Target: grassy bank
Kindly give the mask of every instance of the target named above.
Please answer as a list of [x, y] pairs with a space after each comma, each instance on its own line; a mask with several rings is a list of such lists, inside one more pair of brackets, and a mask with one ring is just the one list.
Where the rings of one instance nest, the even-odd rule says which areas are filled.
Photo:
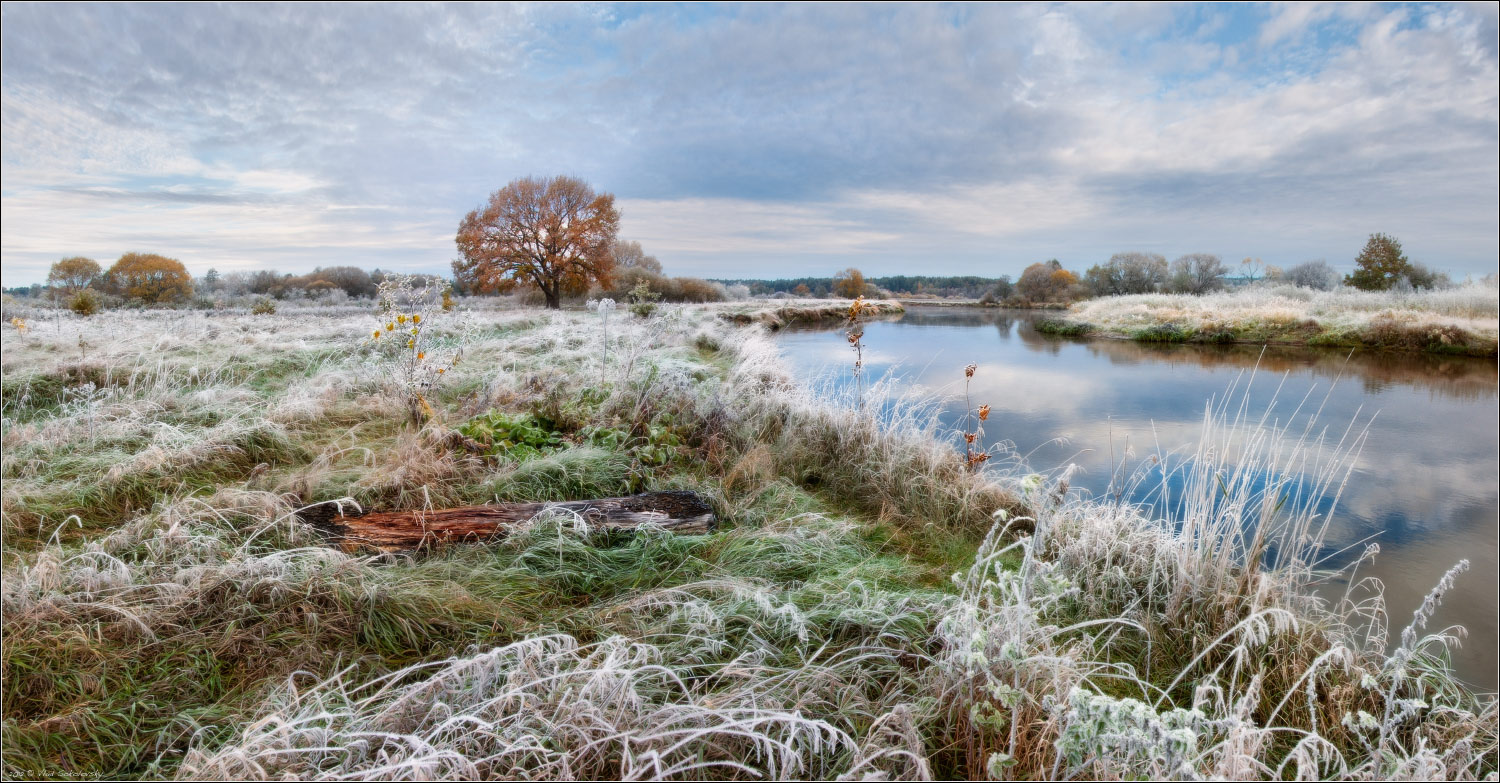
[[[1180, 467], [1189, 490], [1165, 521], [1126, 506], [1090, 504], [1033, 474], [971, 473], [922, 405], [867, 406], [813, 395], [787, 375], [763, 327], [732, 324], [733, 307], [703, 307], [651, 318], [529, 311], [476, 311], [463, 360], [429, 396], [431, 420], [410, 427], [400, 388], [367, 346], [369, 318], [278, 313], [275, 317], [129, 314], [48, 324], [4, 340], [4, 771], [8, 777], [394, 778], [1271, 777], [1482, 777], [1495, 772], [1496, 706], [1459, 686], [1442, 663], [1451, 632], [1425, 628], [1426, 606], [1390, 651], [1378, 593], [1359, 580], [1336, 606], [1310, 597], [1322, 524], [1306, 488], [1335, 491], [1358, 444], [1296, 444], [1225, 404], [1205, 417], [1204, 450]], [[294, 513], [299, 506], [345, 499], [383, 509], [611, 495], [647, 489], [694, 489], [712, 500], [723, 525], [712, 536], [606, 535], [570, 519], [542, 518], [503, 541], [405, 557], [347, 554], [327, 547]], [[456, 447], [452, 432], [476, 433], [476, 423], [518, 434], [484, 454]]]
[[[784, 300], [771, 304], [761, 302], [726, 305], [719, 308], [720, 316], [730, 322], [741, 325], [760, 324], [774, 331], [796, 324], [807, 325], [836, 324], [847, 320], [851, 304], [850, 300]], [[892, 300], [869, 300], [864, 303], [862, 311], [867, 318], [897, 315], [905, 311], [903, 304]]]
[[1494, 286], [1475, 284], [1448, 290], [1408, 293], [1355, 291], [1348, 288], [1326, 293], [1290, 286], [1259, 287], [1202, 296], [1161, 294], [1108, 297], [1075, 304], [1066, 316], [1038, 324], [1040, 330], [1066, 336], [1096, 336], [1132, 339], [1145, 342], [1187, 342], [1315, 345], [1495, 357], [1497, 341], [1497, 310], [1500, 293]]

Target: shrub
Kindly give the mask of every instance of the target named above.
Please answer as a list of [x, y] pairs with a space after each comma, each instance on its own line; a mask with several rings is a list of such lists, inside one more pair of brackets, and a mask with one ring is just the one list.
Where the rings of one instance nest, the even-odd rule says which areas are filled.
[[1226, 329], [1218, 329], [1202, 334], [1202, 339], [1206, 342], [1217, 344], [1227, 344], [1235, 342], [1236, 336], [1233, 331]]
[[679, 296], [678, 301], [697, 303], [717, 302], [726, 300], [725, 291], [722, 285], [697, 278], [687, 277], [674, 278]]
[[656, 311], [656, 301], [660, 299], [662, 295], [652, 290], [648, 282], [643, 279], [629, 292], [630, 302], [630, 311], [635, 315], [642, 318], [648, 318]]
[[1301, 263], [1286, 269], [1281, 276], [1282, 280], [1297, 286], [1323, 291], [1330, 291], [1337, 287], [1341, 281], [1340, 276], [1327, 261], [1319, 259]]
[[75, 293], [68, 304], [70, 310], [82, 316], [90, 316], [98, 312], [102, 305], [101, 299], [98, 293], [91, 289], [84, 288]]
[[1414, 290], [1434, 290], [1445, 289], [1453, 287], [1452, 279], [1445, 273], [1433, 269], [1419, 262], [1411, 262], [1402, 280]]
[[251, 308], [251, 314], [264, 315], [274, 314], [276, 311], [275, 303], [268, 297], [263, 296], [258, 298], [253, 304]]

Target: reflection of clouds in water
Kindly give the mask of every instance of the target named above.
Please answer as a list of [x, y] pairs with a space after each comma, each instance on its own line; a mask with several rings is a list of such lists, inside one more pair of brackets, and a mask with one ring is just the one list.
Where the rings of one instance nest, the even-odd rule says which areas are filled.
[[[1205, 404], [1238, 383], [1233, 399], [1249, 384], [1248, 410], [1253, 421], [1277, 397], [1271, 420], [1300, 433], [1308, 416], [1317, 413], [1315, 432], [1326, 431], [1324, 453], [1335, 446], [1352, 420], [1360, 428], [1374, 416], [1365, 446], [1331, 520], [1328, 542], [1333, 550], [1378, 534], [1383, 550], [1375, 565], [1362, 571], [1385, 580], [1396, 632], [1443, 572], [1462, 556], [1473, 560], [1473, 571], [1462, 578], [1442, 617], [1471, 627], [1470, 643], [1455, 658], [1484, 687], [1495, 688], [1496, 536], [1496, 381], [1494, 361], [1415, 355], [1354, 355], [1336, 351], [1242, 346], [1158, 346], [1111, 340], [1077, 341], [1046, 337], [1028, 327], [1029, 313], [1010, 321], [997, 315], [941, 311], [870, 325], [871, 371], [899, 365], [905, 387], [948, 399], [944, 425], [956, 428], [962, 415], [962, 366], [972, 361], [979, 363], [972, 390], [973, 403], [994, 406], [985, 434], [990, 445], [1008, 440], [1036, 471], [1052, 471], [1072, 461], [1081, 467], [1072, 484], [1099, 494], [1109, 486], [1112, 441], [1117, 468], [1129, 447], [1135, 453], [1127, 470], [1140, 466], [1160, 448], [1178, 460], [1187, 456], [1200, 439]], [[843, 366], [849, 361], [840, 333], [784, 335], [781, 343], [793, 369]]]
[[[1470, 560], [1470, 569], [1458, 578], [1454, 589], [1443, 596], [1443, 603], [1428, 628], [1429, 632], [1454, 624], [1465, 626], [1469, 636], [1453, 654], [1454, 662], [1464, 676], [1481, 689], [1492, 692], [1497, 687], [1496, 650], [1500, 645], [1500, 629], [1497, 625], [1496, 596], [1500, 586], [1500, 567], [1494, 542], [1496, 518], [1493, 495], [1488, 504], [1475, 501], [1452, 510], [1447, 529], [1438, 534], [1413, 536], [1393, 545], [1384, 545], [1375, 560], [1362, 564], [1356, 577], [1372, 576], [1383, 582], [1393, 641], [1444, 571], [1462, 559]], [[1325, 589], [1322, 594], [1336, 597], [1343, 594], [1345, 583], [1341, 581]]]
[[1477, 502], [1487, 503], [1493, 508], [1497, 501], [1494, 465], [1457, 462], [1440, 466], [1403, 465], [1398, 468], [1374, 468], [1361, 459], [1361, 467], [1351, 481], [1341, 508], [1345, 524], [1359, 529], [1354, 532], [1382, 529], [1386, 531], [1382, 539], [1417, 538], [1449, 525], [1459, 510]]
[[[831, 341], [827, 339], [814, 340], [800, 339], [794, 348], [798, 368], [815, 368], [821, 374], [839, 369], [847, 370], [851, 368], [856, 358], [856, 351], [839, 334]], [[879, 349], [867, 341], [863, 351], [865, 366], [869, 368], [877, 365], [894, 366], [908, 358], [898, 352]], [[784, 343], [783, 348], [784, 353], [788, 345]]]
[[977, 404], [990, 404], [996, 411], [996, 421], [1005, 421], [998, 414], [1065, 416], [1079, 413], [1092, 406], [1101, 398], [1109, 395], [1109, 386], [1094, 378], [1082, 378], [1072, 372], [1031, 367], [1019, 367], [981, 363], [972, 381], [971, 396]]

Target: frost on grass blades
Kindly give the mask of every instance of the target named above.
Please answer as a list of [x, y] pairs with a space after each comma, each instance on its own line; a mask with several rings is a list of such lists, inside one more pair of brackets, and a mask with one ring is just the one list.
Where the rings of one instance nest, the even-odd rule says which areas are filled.
[[1261, 285], [1208, 295], [1148, 294], [1103, 297], [1074, 304], [1063, 321], [1048, 328], [1064, 335], [1084, 331], [1148, 341], [1285, 342], [1335, 346], [1359, 346], [1377, 350], [1407, 350], [1495, 357], [1500, 293], [1492, 279], [1447, 289], [1414, 291], [1361, 291], [1343, 287], [1329, 292], [1288, 285]]
[[[285, 305], [272, 319], [243, 312], [44, 317], [32, 333], [4, 332], [3, 581], [4, 775], [17, 778], [434, 779], [686, 778], [1482, 778], [1495, 774], [1496, 707], [1454, 680], [1443, 658], [1459, 632], [1428, 627], [1451, 574], [1401, 633], [1387, 634], [1379, 592], [1355, 573], [1342, 600], [1309, 592], [1327, 576], [1325, 518], [1364, 432], [1251, 413], [1238, 390], [1208, 408], [1201, 447], [1167, 463], [1168, 481], [1143, 503], [1097, 503], [995, 463], [975, 472], [937, 420], [938, 402], [872, 384], [863, 409], [852, 390], [824, 396], [791, 378], [763, 327], [730, 325], [726, 307], [663, 307], [646, 318], [610, 319], [607, 362], [598, 314], [509, 310], [485, 300], [459, 300], [477, 321], [440, 383], [416, 387], [433, 411], [413, 427], [410, 406], [374, 353], [368, 309]], [[548, 515], [503, 540], [406, 557], [331, 550], [294, 512], [319, 501], [411, 511], [432, 504], [609, 496], [638, 489], [690, 489], [709, 497], [724, 526], [711, 536], [681, 536], [649, 527], [626, 539]], [[492, 415], [546, 429], [548, 448], [475, 454], [455, 444], [453, 428]], [[412, 317], [431, 346], [422, 362], [458, 345], [436, 311], [398, 302], [392, 314]]]

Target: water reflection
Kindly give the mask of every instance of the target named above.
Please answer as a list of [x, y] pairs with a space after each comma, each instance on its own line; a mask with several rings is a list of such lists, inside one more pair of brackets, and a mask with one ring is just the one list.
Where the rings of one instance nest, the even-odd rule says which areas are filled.
[[[973, 361], [981, 365], [972, 387], [973, 400], [993, 405], [987, 435], [992, 444], [1006, 442], [1037, 470], [1075, 464], [1074, 485], [1099, 494], [1109, 489], [1111, 470], [1156, 453], [1187, 449], [1196, 442], [1205, 406], [1234, 383], [1249, 384], [1252, 410], [1263, 410], [1277, 399], [1274, 417], [1284, 423], [1300, 403], [1304, 414], [1315, 409], [1335, 440], [1348, 422], [1373, 418], [1368, 440], [1330, 527], [1330, 542], [1345, 547], [1375, 535], [1383, 550], [1376, 562], [1361, 571], [1383, 579], [1396, 633], [1444, 570], [1463, 557], [1473, 565], [1447, 600], [1436, 622], [1464, 624], [1471, 636], [1454, 658], [1464, 675], [1488, 691], [1496, 688], [1497, 534], [1497, 377], [1495, 360], [1289, 347], [1154, 345], [1115, 340], [1071, 340], [1040, 334], [1030, 326], [1042, 312], [914, 307], [903, 316], [871, 323], [866, 331], [867, 369], [875, 376], [893, 372], [906, 385], [951, 398], [962, 391], [962, 366]], [[790, 363], [806, 377], [846, 374], [850, 357], [840, 338], [826, 330], [795, 329], [778, 338]], [[941, 414], [947, 427], [958, 426], [962, 404], [953, 404]]]
[[[1495, 399], [1497, 392], [1497, 366], [1495, 360], [1422, 353], [1386, 353], [1292, 346], [1159, 344], [1110, 339], [1060, 339], [1029, 328], [1037, 319], [1057, 316], [1052, 312], [1002, 309], [924, 307], [917, 306], [898, 316], [887, 317], [882, 323], [941, 328], [992, 327], [1002, 342], [1014, 338], [1035, 352], [1058, 356], [1066, 343], [1080, 344], [1096, 355], [1113, 363], [1165, 362], [1194, 364], [1206, 368], [1220, 367], [1253, 368], [1258, 364], [1263, 373], [1310, 372], [1331, 381], [1339, 378], [1356, 379], [1373, 393], [1392, 385], [1410, 385], [1449, 396], [1479, 400]], [[824, 331], [798, 326], [791, 331]]]

